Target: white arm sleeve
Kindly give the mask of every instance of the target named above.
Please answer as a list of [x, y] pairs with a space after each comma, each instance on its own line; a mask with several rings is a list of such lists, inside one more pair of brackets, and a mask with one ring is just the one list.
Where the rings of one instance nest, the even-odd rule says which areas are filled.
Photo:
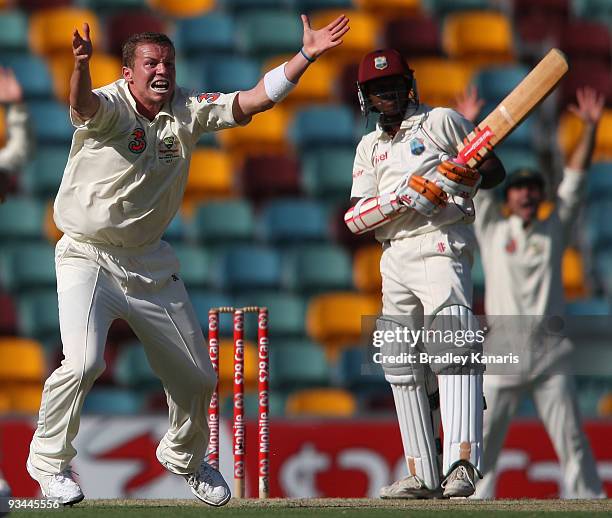
[[33, 140], [29, 130], [29, 114], [24, 104], [13, 104], [8, 108], [7, 121], [7, 125], [8, 139], [5, 147], [0, 150], [0, 170], [4, 170], [9, 172], [13, 172], [21, 168], [30, 156], [32, 152], [33, 144]]
[[578, 215], [586, 183], [585, 179], [587, 175], [583, 172], [574, 170], [569, 168], [565, 168], [562, 181], [559, 185], [557, 192], [557, 211], [562, 225], [565, 238], [569, 237], [570, 231]]
[[476, 213], [474, 224], [475, 231], [478, 239], [484, 239], [485, 236], [502, 217], [500, 204], [495, 200], [495, 192], [492, 190], [484, 190], [480, 189], [473, 199], [475, 207]]

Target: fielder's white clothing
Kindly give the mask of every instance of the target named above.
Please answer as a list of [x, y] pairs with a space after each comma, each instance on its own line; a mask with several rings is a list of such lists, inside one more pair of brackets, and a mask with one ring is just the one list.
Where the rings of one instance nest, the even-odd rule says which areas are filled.
[[[475, 198], [477, 213], [475, 228], [480, 247], [486, 284], [485, 308], [487, 315], [492, 315], [491, 336], [486, 339], [497, 340], [495, 316], [525, 315], [533, 316], [533, 325], [542, 317], [564, 314], [561, 262], [571, 229], [579, 210], [585, 175], [567, 168], [557, 192], [556, 208], [547, 219], [535, 222], [525, 229], [519, 216], [503, 217], [492, 192], [480, 191]], [[527, 349], [539, 354], [526, 354], [520, 359], [524, 363], [518, 375], [485, 375], [484, 390], [487, 406], [484, 418], [484, 450], [482, 463], [485, 476], [477, 487], [476, 496], [480, 498], [493, 498], [495, 486], [495, 465], [503, 444], [509, 423], [523, 395], [531, 394], [560, 460], [564, 476], [562, 496], [572, 498], [595, 498], [605, 496], [587, 440], [582, 430], [573, 380], [565, 371], [563, 362], [570, 346], [566, 339], [555, 347], [544, 347], [541, 336], [519, 333], [526, 341]]]
[[[463, 306], [471, 309], [472, 299], [471, 263], [475, 239], [470, 224], [473, 220], [474, 212], [471, 200], [455, 197], [435, 216], [427, 218], [412, 209], [375, 230], [375, 237], [384, 244], [380, 267], [383, 283], [383, 315], [411, 317], [414, 325], [423, 325], [424, 315], [434, 315], [447, 306]], [[417, 111], [404, 119], [397, 134], [392, 137], [377, 126], [376, 130], [364, 136], [358, 145], [353, 170], [352, 198], [365, 198], [392, 192], [406, 175], [413, 174], [436, 180], [436, 165], [458, 154], [457, 147], [473, 129], [473, 125], [456, 112], [447, 108], [431, 108], [422, 104]], [[478, 409], [464, 410], [469, 403], [467, 396], [456, 408], [442, 408], [443, 426], [447, 432], [446, 437], [453, 446], [444, 452], [443, 476], [459, 458], [455, 456], [459, 444], [471, 444], [471, 462], [479, 467], [480, 441], [474, 442], [465, 429], [450, 424], [456, 422], [476, 424]], [[410, 448], [412, 427], [417, 425], [402, 417], [401, 406], [411, 402], [395, 400], [409, 473], [419, 476], [413, 469], [414, 464], [431, 465], [433, 461], [414, 459]], [[446, 389], [452, 385], [444, 384], [441, 405], [446, 406], [450, 396]], [[438, 480], [427, 487], [434, 490]], [[390, 383], [401, 385], [401, 381], [397, 380]]]
[[237, 93], [188, 95], [178, 88], [171, 102], [151, 121], [140, 115], [125, 81], [121, 80], [95, 91], [100, 98], [100, 108], [93, 118], [85, 122], [72, 115], [76, 129], [68, 162], [55, 204], [55, 221], [66, 234], [56, 245], [56, 266], [60, 327], [65, 358], [45, 383], [37, 428], [30, 449], [30, 461], [35, 470], [49, 474], [62, 472], [76, 453], [71, 443], [78, 430], [82, 403], [94, 381], [104, 369], [103, 352], [108, 330], [113, 320], [121, 318], [127, 321], [143, 344], [151, 367], [163, 383], [169, 406], [169, 429], [157, 449], [157, 457], [174, 472], [184, 474], [196, 472], [204, 456], [208, 442], [207, 410], [216, 380], [204, 343], [204, 337], [182, 282], [178, 276], [179, 264], [170, 246], [159, 238], [179, 208], [187, 176], [191, 152], [200, 133], [237, 125], [232, 117], [232, 104]]
[[25, 104], [11, 104], [8, 108], [6, 119], [7, 132], [8, 136], [6, 144], [0, 151], [0, 171], [4, 171], [12, 173], [21, 168], [31, 155], [33, 148], [33, 140], [29, 131], [29, 114]]

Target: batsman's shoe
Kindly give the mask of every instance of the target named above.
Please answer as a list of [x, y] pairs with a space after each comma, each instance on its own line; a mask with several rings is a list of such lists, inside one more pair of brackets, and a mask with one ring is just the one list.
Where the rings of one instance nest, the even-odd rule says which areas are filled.
[[443, 497], [468, 497], [475, 493], [475, 469], [468, 463], [460, 462], [450, 473], [442, 483], [441, 485], [444, 490], [443, 493]]
[[431, 490], [424, 485], [416, 476], [411, 475], [396, 481], [388, 486], [383, 486], [379, 493], [380, 498], [387, 499], [427, 499], [442, 498], [442, 492], [441, 488]]
[[231, 493], [229, 487], [220, 472], [212, 467], [208, 463], [203, 462], [198, 470], [194, 473], [184, 476], [193, 494], [202, 501], [212, 506], [223, 506], [231, 499]]
[[74, 479], [72, 470], [69, 468], [57, 474], [43, 474], [35, 470], [28, 459], [26, 466], [27, 470], [31, 477], [39, 483], [43, 496], [47, 498], [52, 499], [64, 505], [72, 505], [84, 500], [84, 495], [79, 485]]

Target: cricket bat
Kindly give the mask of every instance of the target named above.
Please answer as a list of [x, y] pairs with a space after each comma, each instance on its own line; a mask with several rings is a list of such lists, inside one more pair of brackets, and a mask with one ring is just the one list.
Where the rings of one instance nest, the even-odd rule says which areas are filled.
[[533, 69], [521, 82], [467, 137], [464, 143], [459, 146], [459, 154], [453, 161], [473, 168], [498, 144], [505, 139], [554, 89], [568, 70], [568, 64], [564, 55], [560, 50], [553, 48]]

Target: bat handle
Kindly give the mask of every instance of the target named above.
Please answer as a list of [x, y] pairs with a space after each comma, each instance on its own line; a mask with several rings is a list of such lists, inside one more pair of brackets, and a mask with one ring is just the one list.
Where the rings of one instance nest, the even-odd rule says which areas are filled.
[[456, 157], [452, 158], [452, 162], [453, 162], [459, 165], [465, 166], [467, 163], [467, 161], [461, 153], [459, 153]]

